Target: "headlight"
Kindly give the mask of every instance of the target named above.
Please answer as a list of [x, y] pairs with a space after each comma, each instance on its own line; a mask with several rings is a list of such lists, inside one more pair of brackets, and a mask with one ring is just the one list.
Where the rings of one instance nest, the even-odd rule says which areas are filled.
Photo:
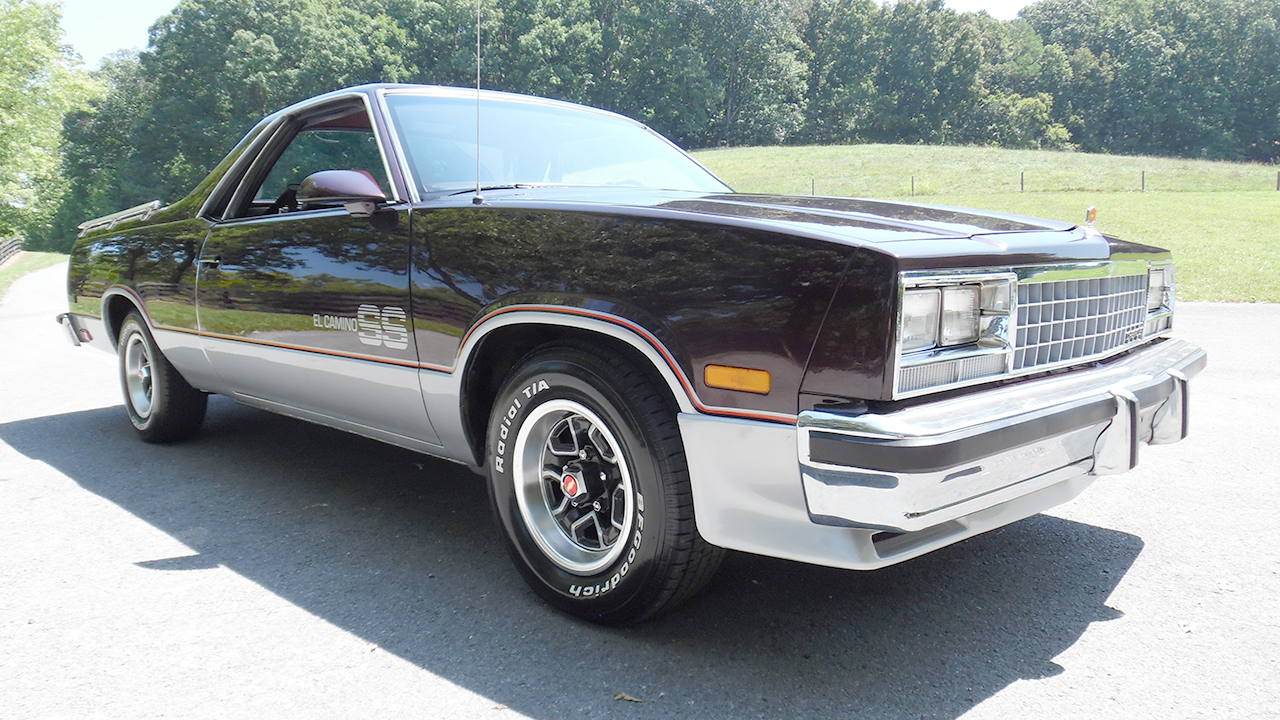
[[904, 274], [899, 332], [898, 359], [899, 370], [895, 382], [895, 395], [910, 395], [926, 389], [973, 381], [1008, 372], [1012, 349], [1010, 338], [1013, 286], [1017, 276], [1011, 272], [986, 272], [943, 275]]
[[1147, 308], [1149, 312], [1157, 311], [1163, 308], [1171, 307], [1169, 300], [1172, 287], [1172, 267], [1150, 268], [1149, 275], [1147, 302]]
[[952, 346], [976, 342], [979, 336], [980, 316], [979, 299], [982, 287], [976, 285], [964, 285], [956, 287], [947, 287], [942, 289], [942, 307], [941, 330], [939, 344], [943, 346]]
[[937, 345], [941, 295], [938, 289], [905, 291], [903, 299], [903, 312], [901, 332], [901, 346], [904, 353], [917, 350], [931, 348]]
[[1174, 304], [1174, 267], [1168, 260], [1158, 264], [1153, 263], [1148, 272], [1148, 284], [1146, 302], [1147, 317], [1144, 334], [1146, 338], [1171, 330]]
[[908, 353], [936, 348], [948, 348], [979, 343], [990, 345], [986, 341], [994, 337], [996, 345], [1003, 345], [1005, 339], [1001, 336], [1008, 324], [1000, 319], [1006, 319], [1010, 312], [1012, 279], [1001, 278], [975, 282], [954, 283], [935, 287], [906, 289], [903, 294], [900, 345], [901, 352]]

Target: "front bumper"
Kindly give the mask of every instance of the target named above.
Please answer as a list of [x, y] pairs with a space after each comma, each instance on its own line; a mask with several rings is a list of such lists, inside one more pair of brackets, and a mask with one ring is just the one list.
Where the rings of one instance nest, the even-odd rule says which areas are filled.
[[1205, 352], [1182, 340], [1161, 341], [1105, 365], [919, 405], [885, 414], [846, 415], [813, 411], [800, 413], [796, 433], [805, 503], [813, 524], [910, 534], [962, 519], [1082, 475], [1123, 473], [1136, 465], [1141, 444], [1173, 443], [1186, 436], [1188, 425], [1188, 380], [1206, 366]]

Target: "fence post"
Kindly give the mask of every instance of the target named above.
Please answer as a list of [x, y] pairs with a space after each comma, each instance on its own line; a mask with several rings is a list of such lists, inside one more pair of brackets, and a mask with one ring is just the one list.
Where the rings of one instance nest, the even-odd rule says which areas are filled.
[[1145, 170], [1142, 171], [1141, 189], [1145, 192]]
[[914, 177], [912, 174], [911, 179], [911, 195], [914, 196], [914, 188], [915, 190], [914, 181]]
[[1020, 173], [1020, 192], [1025, 192], [1025, 170]]
[[817, 195], [816, 194], [816, 179], [811, 179], [811, 196]]

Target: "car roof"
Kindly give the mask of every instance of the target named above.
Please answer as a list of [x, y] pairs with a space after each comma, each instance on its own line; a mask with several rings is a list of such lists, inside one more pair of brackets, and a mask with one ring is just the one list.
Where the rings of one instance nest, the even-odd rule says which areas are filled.
[[292, 114], [304, 110], [313, 105], [320, 104], [346, 96], [361, 95], [369, 97], [379, 94], [401, 94], [448, 98], [479, 98], [484, 100], [523, 103], [570, 109], [604, 115], [638, 125], [643, 124], [633, 119], [607, 110], [565, 101], [510, 92], [462, 87], [398, 83], [370, 83], [335, 90], [297, 102], [268, 115], [263, 121], [269, 121], [280, 116]]

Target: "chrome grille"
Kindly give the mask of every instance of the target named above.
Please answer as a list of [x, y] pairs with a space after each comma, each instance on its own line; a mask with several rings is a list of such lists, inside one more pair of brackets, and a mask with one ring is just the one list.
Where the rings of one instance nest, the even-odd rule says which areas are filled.
[[1142, 340], [1146, 321], [1147, 274], [1058, 281], [1019, 283], [1014, 371], [1069, 362], [1107, 353], [1128, 344]]

